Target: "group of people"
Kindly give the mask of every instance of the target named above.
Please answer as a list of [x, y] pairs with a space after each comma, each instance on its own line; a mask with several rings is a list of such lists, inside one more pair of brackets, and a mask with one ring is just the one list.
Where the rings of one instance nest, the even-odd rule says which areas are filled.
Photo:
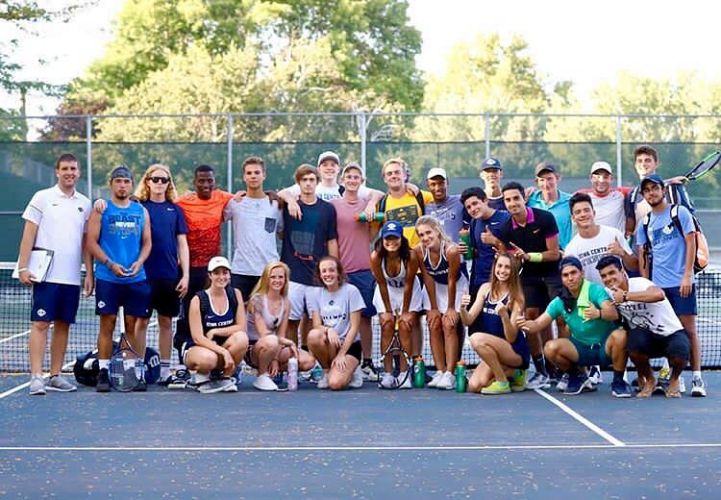
[[[382, 387], [410, 388], [410, 378], [386, 365], [380, 376], [372, 359], [372, 317], [379, 315], [381, 353], [397, 331], [402, 347], [415, 358], [422, 353], [424, 315], [436, 372], [427, 385], [441, 389], [455, 388], [454, 368], [459, 361], [467, 327], [470, 344], [482, 360], [469, 379], [468, 390], [488, 394], [546, 388], [553, 382], [568, 395], [596, 389], [602, 368], [613, 368], [612, 395], [629, 398], [634, 392], [623, 376], [629, 356], [638, 370], [639, 397], [648, 397], [660, 386], [668, 397], [678, 397], [684, 390], [681, 374], [689, 360], [693, 371], [691, 395], [705, 396], [695, 322], [696, 308], [693, 262], [696, 251], [691, 211], [668, 202], [684, 189], [680, 179], [663, 180], [656, 172], [659, 154], [651, 146], [640, 146], [633, 152], [640, 183], [636, 189], [614, 188], [611, 165], [601, 161], [591, 165], [590, 188], [572, 194], [561, 191], [558, 166], [545, 162], [535, 166], [535, 186], [526, 188], [517, 182], [502, 183], [503, 167], [497, 158], [486, 158], [479, 171], [485, 187], [470, 187], [459, 195], [449, 195], [449, 177], [442, 167], [428, 171], [425, 189], [409, 182], [409, 168], [400, 157], [387, 160], [381, 170], [386, 191], [366, 188], [363, 169], [353, 161], [341, 168], [340, 157], [330, 150], [321, 154], [316, 164], [297, 167], [293, 186], [277, 191], [265, 191], [266, 167], [261, 157], [247, 157], [242, 165], [245, 189], [234, 194], [216, 188], [213, 168], [201, 164], [194, 171], [193, 192], [178, 197], [169, 167], [159, 164], [149, 166], [136, 185], [132, 170], [119, 165], [109, 174], [109, 198], [92, 203], [74, 189], [80, 174], [77, 158], [63, 154], [56, 163], [57, 186], [36, 193], [23, 214], [25, 225], [18, 260], [20, 282], [33, 286], [30, 342], [31, 394], [76, 390], [60, 373], [70, 325], [74, 322], [80, 295], [81, 261], [87, 269], [82, 293], [96, 295], [96, 312], [100, 317], [97, 392], [110, 391], [108, 372], [115, 323], [122, 306], [129, 341], [135, 349], [145, 350], [145, 334], [152, 311], [157, 311], [162, 385], [185, 387], [192, 371], [200, 393], [238, 391], [233, 376], [242, 361], [258, 370], [253, 386], [260, 390], [278, 390], [275, 379], [294, 357], [301, 372], [320, 364], [319, 389], [359, 388], [365, 379], [378, 380]], [[46, 278], [38, 283], [27, 268], [34, 247], [54, 250], [54, 260]], [[231, 261], [221, 256], [221, 228], [227, 220], [232, 224], [234, 254]], [[42, 377], [43, 354], [50, 324], [54, 323], [49, 380]], [[665, 381], [656, 381], [649, 359], [666, 358]], [[181, 365], [171, 374], [171, 346], [177, 349]], [[173, 317], [178, 317], [176, 335], [172, 331]]]

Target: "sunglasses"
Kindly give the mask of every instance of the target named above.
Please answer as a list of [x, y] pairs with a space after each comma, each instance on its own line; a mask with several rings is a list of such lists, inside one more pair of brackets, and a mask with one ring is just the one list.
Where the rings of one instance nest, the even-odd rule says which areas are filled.
[[149, 177], [148, 180], [154, 183], [158, 183], [167, 184], [171, 181], [168, 177], [164, 177], [152, 176], [154, 177]]

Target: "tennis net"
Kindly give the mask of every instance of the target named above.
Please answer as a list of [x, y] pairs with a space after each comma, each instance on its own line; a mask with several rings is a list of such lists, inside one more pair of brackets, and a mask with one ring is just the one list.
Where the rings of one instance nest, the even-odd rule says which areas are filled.
[[[0, 372], [29, 373], [28, 346], [30, 327], [31, 290], [12, 278], [13, 263], [0, 263]], [[697, 324], [697, 329], [702, 345], [702, 363], [705, 368], [721, 368], [721, 269], [705, 272], [698, 277], [697, 291], [699, 314]], [[93, 350], [96, 344], [99, 321], [94, 312], [95, 306], [95, 297], [81, 297], [76, 323], [71, 327], [65, 364], [70, 371], [77, 356]], [[148, 330], [148, 346], [158, 348], [158, 329], [156, 320], [152, 317]], [[477, 364], [478, 358], [469, 345], [467, 339], [463, 347], [462, 358], [470, 365]], [[424, 324], [424, 347], [423, 354], [427, 364], [432, 367], [432, 356], [430, 350], [427, 331]], [[379, 360], [379, 326], [374, 320], [373, 358]], [[49, 369], [49, 354], [46, 353], [44, 370]], [[173, 352], [173, 364], [177, 364], [177, 353]]]

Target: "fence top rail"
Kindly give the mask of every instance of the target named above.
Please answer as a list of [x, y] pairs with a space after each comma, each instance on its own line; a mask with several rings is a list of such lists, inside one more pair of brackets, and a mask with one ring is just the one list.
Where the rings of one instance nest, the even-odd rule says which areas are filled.
[[254, 117], [325, 117], [329, 116], [346, 117], [355, 117], [361, 115], [376, 117], [475, 117], [479, 118], [490, 117], [567, 118], [616, 118], [627, 119], [646, 118], [669, 119], [689, 119], [708, 118], [721, 119], [721, 114], [604, 114], [582, 113], [518, 113], [496, 112], [479, 112], [475, 113], [463, 112], [369, 112], [365, 111], [343, 112], [277, 112], [241, 112], [219, 113], [159, 113], [137, 114], [101, 114], [97, 115], [81, 114], [53, 115], [6, 115], [0, 116], [0, 120], [19, 120], [78, 119], [137, 118], [185, 118], [192, 117], [231, 118]]

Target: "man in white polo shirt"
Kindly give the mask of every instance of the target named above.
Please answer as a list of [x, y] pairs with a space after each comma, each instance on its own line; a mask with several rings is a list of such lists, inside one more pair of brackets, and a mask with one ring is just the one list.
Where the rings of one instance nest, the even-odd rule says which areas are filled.
[[[84, 295], [92, 294], [94, 280], [92, 262], [88, 253], [84, 251], [83, 241], [91, 206], [89, 199], [76, 191], [76, 184], [80, 176], [78, 161], [72, 154], [63, 154], [57, 160], [55, 170], [58, 181], [55, 186], [36, 192], [22, 215], [25, 224], [18, 257], [18, 277], [22, 284], [33, 287], [33, 294], [29, 345], [31, 378], [29, 391], [31, 395], [44, 395], [47, 390], [63, 392], [75, 391], [76, 387], [64, 379], [60, 374], [67, 346], [69, 327], [75, 320], [79, 302], [81, 278], [81, 262], [85, 261], [87, 272], [84, 284]], [[38, 282], [28, 269], [33, 248], [53, 251], [53, 259], [44, 281]], [[49, 327], [52, 322], [54, 326], [51, 347], [50, 379], [46, 383], [42, 374], [43, 361]]]

